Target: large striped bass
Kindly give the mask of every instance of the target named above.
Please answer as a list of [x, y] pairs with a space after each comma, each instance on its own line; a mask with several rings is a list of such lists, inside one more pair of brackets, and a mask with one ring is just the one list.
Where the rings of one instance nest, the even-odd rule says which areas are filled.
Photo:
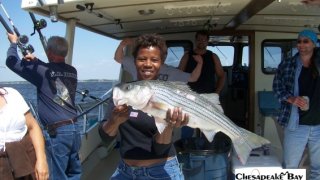
[[162, 133], [167, 124], [165, 120], [167, 111], [170, 107], [172, 109], [175, 107], [181, 107], [183, 112], [189, 114], [189, 121], [187, 126], [194, 128], [199, 128], [210, 143], [217, 132], [222, 132], [229, 136], [232, 141], [233, 147], [241, 163], [245, 164], [249, 156], [252, 149], [259, 147], [270, 142], [266, 139], [242, 128], [241, 128], [231, 121], [218, 107], [216, 102], [210, 100], [212, 96], [211, 94], [198, 94], [190, 90], [188, 86], [184, 84], [176, 82], [169, 82], [153, 80], [147, 80], [145, 81], [139, 81], [128, 83], [120, 84], [114, 87], [113, 92], [113, 100], [115, 105], [123, 105], [125, 104], [131, 106], [135, 109], [140, 110], [151, 115], [155, 118], [155, 122], [159, 132]]

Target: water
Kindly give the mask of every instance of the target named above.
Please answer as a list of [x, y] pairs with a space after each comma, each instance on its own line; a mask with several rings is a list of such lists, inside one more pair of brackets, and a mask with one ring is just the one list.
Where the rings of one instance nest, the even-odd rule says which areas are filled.
[[[88, 108], [96, 107], [90, 111], [84, 116], [78, 117], [78, 121], [83, 122], [81, 128], [83, 133], [87, 132], [87, 130], [100, 120], [102, 120], [102, 115], [104, 114], [106, 105], [105, 102], [103, 108], [98, 108], [100, 107], [94, 105], [100, 102], [94, 99], [104, 100], [108, 97], [102, 97], [106, 92], [116, 84], [116, 81], [82, 81], [78, 82], [78, 86], [76, 96], [76, 102], [78, 110], [78, 115], [83, 112], [87, 112]], [[20, 92], [27, 102], [31, 102], [37, 108], [37, 94], [36, 87], [30, 83], [25, 81], [23, 82], [0, 82], [0, 87], [10, 87], [14, 88]], [[81, 92], [87, 91], [86, 97], [82, 95]]]
[[[87, 97], [84, 98], [80, 93], [76, 93], [76, 103], [86, 102], [90, 101], [94, 101], [90, 96], [94, 97], [99, 98], [107, 92], [116, 82], [114, 81], [109, 81], [105, 80], [107, 81], [84, 81], [78, 82], [78, 86], [77, 90], [78, 92], [82, 92], [87, 89], [89, 93], [88, 93]], [[36, 105], [37, 96], [36, 93], [37, 92], [35, 86], [31, 84], [28, 82], [22, 81], [24, 82], [0, 82], [0, 87], [10, 87], [14, 88], [20, 92], [27, 102], [31, 101], [32, 103]]]

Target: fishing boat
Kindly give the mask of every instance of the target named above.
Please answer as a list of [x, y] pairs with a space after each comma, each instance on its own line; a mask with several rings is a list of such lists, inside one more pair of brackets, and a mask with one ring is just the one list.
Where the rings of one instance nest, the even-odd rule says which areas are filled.
[[[52, 21], [66, 22], [66, 37], [73, 48], [75, 28], [78, 27], [97, 34], [119, 40], [129, 37], [133, 38], [146, 33], [158, 33], [166, 39], [168, 48], [167, 64], [172, 66], [177, 67], [184, 52], [193, 48], [195, 31], [206, 30], [210, 32], [210, 38], [208, 48], [217, 54], [221, 61], [226, 77], [225, 85], [220, 95], [220, 99], [226, 115], [239, 126], [256, 133], [270, 140], [272, 152], [274, 159], [270, 162], [269, 166], [280, 166], [282, 155], [282, 141], [281, 130], [275, 122], [275, 116], [278, 110], [279, 106], [272, 93], [272, 81], [278, 65], [282, 60], [292, 56], [297, 52], [295, 45], [298, 32], [306, 28], [312, 29], [319, 34], [320, 7], [316, 5], [311, 6], [303, 3], [299, 0], [151, 0], [61, 0], [22, 0], [21, 8], [41, 16], [50, 17]], [[97, 130], [99, 122], [103, 117], [106, 102], [102, 102], [98, 107], [98, 116], [94, 117], [87, 115], [83, 116], [85, 122], [93, 118], [98, 120], [88, 126], [84, 126], [83, 132], [82, 145], [80, 153], [83, 166], [83, 179], [107, 179], [116, 168], [119, 155], [115, 148], [116, 142], [105, 144], [101, 141]], [[119, 82], [126, 82], [132, 79], [126, 71], [121, 71]], [[92, 108], [92, 104], [79, 105], [79, 113], [86, 112], [87, 107]], [[77, 62], [72, 60], [72, 48], [66, 62], [72, 64]], [[109, 98], [110, 94], [106, 93], [102, 101]], [[132, 49], [126, 49], [126, 54], [130, 54]], [[303, 161], [301, 167], [306, 168]]]

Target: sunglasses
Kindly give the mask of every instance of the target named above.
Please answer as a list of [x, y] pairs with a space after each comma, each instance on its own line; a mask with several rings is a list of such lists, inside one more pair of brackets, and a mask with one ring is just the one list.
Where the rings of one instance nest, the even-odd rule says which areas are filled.
[[297, 40], [298, 45], [299, 44], [304, 43], [302, 44], [306, 44], [310, 42], [310, 40], [306, 39], [302, 39], [304, 40]]

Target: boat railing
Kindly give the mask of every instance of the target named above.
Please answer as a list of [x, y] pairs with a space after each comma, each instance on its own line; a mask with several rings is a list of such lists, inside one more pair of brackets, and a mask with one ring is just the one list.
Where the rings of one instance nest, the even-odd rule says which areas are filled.
[[82, 133], [85, 134], [102, 120], [105, 114], [106, 109], [108, 105], [108, 101], [111, 95], [111, 90], [113, 89], [111, 89], [102, 97], [98, 98], [93, 101], [80, 103], [77, 104], [78, 113], [77, 117], [78, 121], [82, 122]]
[[[76, 104], [76, 106], [78, 114], [76, 118], [77, 118], [78, 122], [80, 122], [81, 134], [85, 134], [87, 133], [102, 120], [105, 114], [105, 111], [108, 105], [108, 101], [111, 95], [111, 92], [112, 88], [108, 91], [102, 96], [93, 101], [81, 102]], [[38, 122], [38, 123], [41, 127], [41, 123], [39, 121], [39, 117], [37, 111], [37, 106], [31, 101], [29, 101], [28, 104], [33, 115]]]

